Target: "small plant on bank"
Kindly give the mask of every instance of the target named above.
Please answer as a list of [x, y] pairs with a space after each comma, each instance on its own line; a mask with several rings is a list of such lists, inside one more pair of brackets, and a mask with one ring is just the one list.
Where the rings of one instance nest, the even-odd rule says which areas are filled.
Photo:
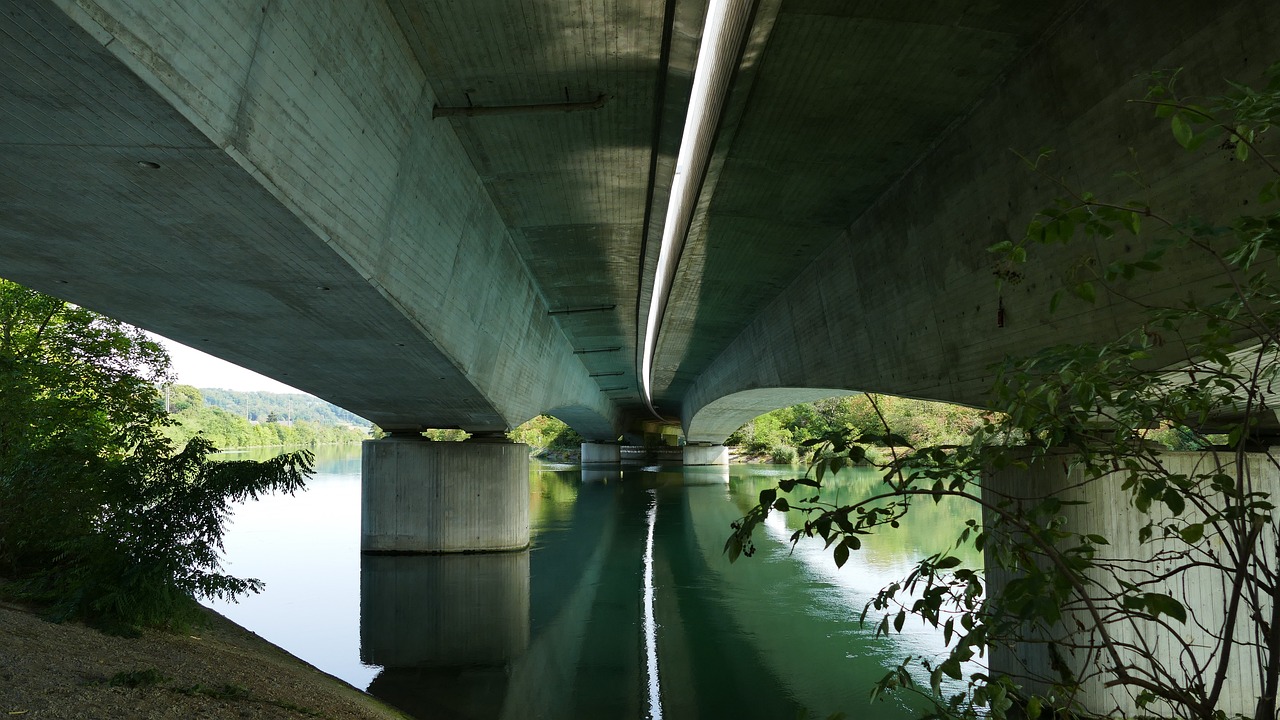
[[261, 589], [259, 581], [240, 579], [220, 572], [223, 527], [232, 502], [274, 491], [295, 492], [313, 466], [310, 452], [288, 453], [266, 462], [210, 460], [214, 445], [198, 436], [179, 449], [160, 432], [167, 419], [156, 384], [167, 380], [168, 359], [165, 351], [133, 327], [0, 279], [0, 574], [12, 580], [6, 591], [46, 606], [54, 619], [81, 618], [115, 631], [185, 620], [196, 596], [231, 598]]
[[797, 459], [797, 452], [795, 448], [789, 445], [781, 445], [773, 447], [770, 451], [770, 458], [771, 462], [781, 464], [793, 464]]
[[112, 687], [141, 688], [153, 687], [168, 682], [169, 678], [165, 676], [158, 670], [154, 668], [146, 668], [144, 669], [117, 673], [107, 680], [107, 685]]
[[[1177, 72], [1158, 75], [1145, 101], [1169, 124], [1174, 141], [1189, 151], [1215, 146], [1263, 180], [1251, 213], [1224, 219], [1173, 219], [1140, 201], [1108, 201], [1060, 183], [1063, 195], [1037, 215], [1022, 240], [993, 246], [1007, 280], [1043, 246], [1125, 239], [1143, 251], [1102, 267], [1086, 264], [1073, 269], [1052, 303], [1108, 301], [1140, 305], [1147, 321], [1109, 343], [1061, 345], [1002, 364], [992, 392], [992, 410], [970, 442], [954, 446], [910, 446], [876, 407], [883, 431], [832, 434], [808, 442], [819, 450], [808, 474], [761, 492], [758, 505], [736, 523], [725, 547], [730, 559], [753, 554], [752, 531], [772, 512], [801, 513], [805, 522], [791, 539], [821, 538], [840, 567], [861, 548], [863, 537], [908, 523], [912, 505], [955, 497], [971, 503], [983, 522], [969, 521], [955, 543], [985, 553], [985, 568], [966, 567], [953, 547], [922, 559], [906, 578], [877, 592], [863, 612], [879, 633], [900, 632], [911, 617], [939, 630], [948, 649], [943, 658], [908, 659], [878, 682], [873, 694], [904, 688], [929, 698], [931, 717], [1069, 717], [1107, 715], [1274, 719], [1280, 680], [1280, 540], [1271, 499], [1280, 471], [1274, 456], [1253, 451], [1274, 420], [1274, 386], [1279, 370], [1280, 286], [1275, 275], [1280, 248], [1280, 170], [1261, 146], [1280, 116], [1280, 68], [1277, 64], [1262, 91], [1237, 85], [1225, 96], [1194, 103], [1176, 93]], [[881, 491], [851, 504], [824, 504], [817, 493], [827, 475], [866, 459], [869, 446], [908, 447], [890, 454]], [[1159, 302], [1132, 294], [1133, 283], [1169, 264], [1210, 263], [1223, 284], [1202, 296]], [[1206, 449], [1194, 455], [1174, 456], [1149, 439], [1153, 432], [1171, 433], [1185, 447]], [[1099, 530], [1117, 502], [1136, 523]], [[1046, 154], [1029, 162], [1043, 174]], [[1051, 488], [1028, 487], [1052, 479]]]

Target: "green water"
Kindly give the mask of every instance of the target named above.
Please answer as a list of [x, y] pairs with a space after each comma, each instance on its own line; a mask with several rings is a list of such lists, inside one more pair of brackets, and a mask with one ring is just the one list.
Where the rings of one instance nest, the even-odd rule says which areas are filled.
[[[267, 593], [219, 610], [314, 664], [422, 718], [791, 718], [844, 712], [849, 717], [912, 717], [906, 698], [869, 702], [870, 685], [905, 656], [940, 651], [939, 634], [908, 623], [906, 634], [878, 638], [857, 623], [865, 602], [876, 590], [905, 574], [919, 557], [947, 548], [974, 510], [961, 505], [922, 503], [900, 531], [870, 537], [842, 570], [818, 544], [786, 541], [801, 519], [775, 513], [757, 536], [757, 556], [730, 565], [722, 552], [729, 525], [753, 503], [760, 490], [797, 471], [773, 466], [599, 470], [535, 465], [531, 478], [532, 550], [504, 557], [362, 558], [358, 552], [359, 455], [353, 450], [320, 455], [319, 472], [308, 491], [295, 498], [273, 498], [240, 509], [226, 543], [232, 572], [266, 580]], [[880, 479], [869, 469], [854, 469], [828, 482], [828, 497], [847, 501], [874, 490]]]

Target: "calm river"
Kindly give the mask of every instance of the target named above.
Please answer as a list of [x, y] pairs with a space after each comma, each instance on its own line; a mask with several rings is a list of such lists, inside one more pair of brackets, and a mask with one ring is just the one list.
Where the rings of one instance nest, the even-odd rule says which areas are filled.
[[[212, 603], [213, 608], [286, 650], [420, 718], [823, 718], [838, 711], [854, 717], [898, 718], [914, 715], [905, 698], [869, 703], [869, 687], [905, 656], [939, 651], [941, 635], [909, 622], [905, 634], [879, 638], [856, 622], [868, 597], [906, 572], [917, 558], [950, 547], [972, 508], [921, 503], [901, 530], [872, 538], [839, 570], [820, 544], [803, 543], [793, 551], [787, 541], [798, 518], [775, 513], [757, 540], [758, 554], [730, 565], [721, 551], [731, 523], [755, 502], [758, 492], [797, 470], [770, 465], [735, 465], [728, 468], [629, 468], [599, 471], [534, 463], [531, 479], [532, 549], [522, 553], [438, 557], [362, 556], [359, 551], [360, 452], [355, 448], [322, 448], [317, 457], [317, 474], [297, 496], [270, 497], [238, 507], [225, 541], [228, 572], [265, 581], [266, 591], [233, 604]], [[848, 500], [874, 489], [879, 477], [867, 468], [839, 474], [828, 490], [831, 499]]]

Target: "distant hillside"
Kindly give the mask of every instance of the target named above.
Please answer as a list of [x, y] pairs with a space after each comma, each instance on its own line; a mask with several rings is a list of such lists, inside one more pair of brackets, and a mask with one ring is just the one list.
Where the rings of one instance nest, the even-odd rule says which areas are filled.
[[199, 433], [221, 448], [297, 445], [315, 445], [359, 442], [369, 436], [370, 423], [355, 415], [314, 397], [301, 394], [280, 394], [261, 392], [242, 392], [213, 389], [202, 390], [186, 385], [174, 385], [166, 389], [165, 398], [173, 423], [163, 430], [175, 441], [183, 443]]
[[293, 394], [282, 394], [258, 391], [246, 392], [207, 388], [199, 388], [206, 405], [216, 407], [254, 422], [265, 422], [269, 420], [295, 422], [301, 421], [325, 425], [355, 425], [364, 427], [370, 424], [367, 420], [315, 397], [299, 393]]

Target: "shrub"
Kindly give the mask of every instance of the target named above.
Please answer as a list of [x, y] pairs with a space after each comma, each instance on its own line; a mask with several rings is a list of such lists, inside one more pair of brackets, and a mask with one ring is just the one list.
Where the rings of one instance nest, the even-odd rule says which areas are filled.
[[772, 462], [780, 464], [791, 464], [795, 462], [797, 458], [797, 452], [795, 448], [789, 445], [779, 445], [774, 447], [770, 451], [770, 458]]
[[192, 596], [231, 597], [261, 588], [259, 581], [239, 579], [219, 572], [223, 525], [231, 503], [272, 491], [296, 492], [311, 469], [310, 452], [289, 453], [265, 462], [209, 460], [214, 444], [199, 436], [179, 450], [160, 432], [167, 420], [155, 383], [166, 379], [169, 359], [162, 349], [135, 328], [0, 279], [0, 571], [14, 579], [11, 592], [48, 605], [55, 618], [79, 617], [115, 629], [177, 621], [190, 606]]

